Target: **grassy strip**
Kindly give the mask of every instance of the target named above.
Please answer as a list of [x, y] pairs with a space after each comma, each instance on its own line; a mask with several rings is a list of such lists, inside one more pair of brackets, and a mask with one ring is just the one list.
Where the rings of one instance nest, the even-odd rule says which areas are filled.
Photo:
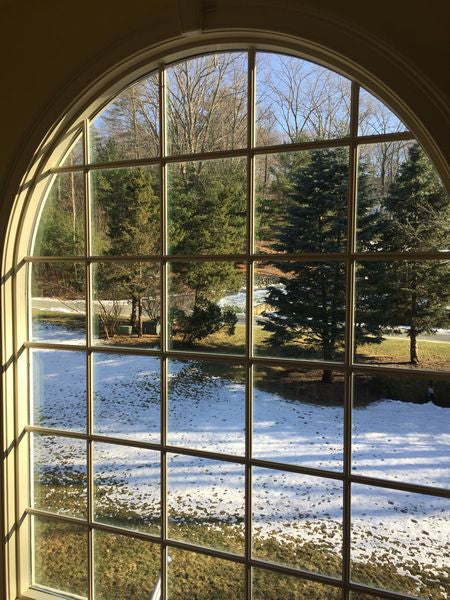
[[[358, 361], [371, 364], [388, 364], [400, 366], [409, 366], [409, 338], [393, 338], [387, 337], [381, 344], [364, 344], [357, 347], [356, 357]], [[173, 347], [178, 350], [203, 351], [214, 351], [224, 353], [242, 353], [245, 346], [245, 328], [244, 324], [238, 324], [232, 337], [223, 331], [211, 335], [192, 345], [183, 344], [176, 336], [173, 342]], [[299, 341], [279, 348], [270, 348], [266, 344], [271, 335], [259, 326], [254, 326], [254, 344], [257, 352], [267, 356], [290, 357], [319, 360], [324, 359], [319, 351]], [[420, 362], [419, 367], [439, 369], [447, 368], [450, 363], [450, 343], [437, 341], [418, 340], [418, 350]], [[73, 329], [85, 330], [85, 316], [81, 314], [68, 314], [64, 313], [39, 311], [34, 314], [33, 318], [36, 322], [41, 321]], [[102, 343], [132, 346], [145, 346], [154, 347], [157, 337], [152, 335], [145, 335], [140, 338], [136, 335], [130, 336], [117, 336]], [[337, 357], [342, 359], [343, 351]]]

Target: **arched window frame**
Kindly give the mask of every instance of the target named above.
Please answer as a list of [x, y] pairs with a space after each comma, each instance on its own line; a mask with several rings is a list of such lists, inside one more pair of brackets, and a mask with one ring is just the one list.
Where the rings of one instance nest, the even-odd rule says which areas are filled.
[[[30, 546], [29, 533], [24, 523], [33, 511], [28, 508], [29, 479], [22, 474], [28, 470], [29, 445], [27, 432], [32, 430], [28, 424], [28, 404], [21, 399], [30, 397], [30, 384], [28, 378], [28, 349], [40, 346], [28, 341], [29, 320], [27, 299], [29, 287], [29, 271], [27, 265], [37, 260], [29, 256], [30, 233], [34, 230], [38, 208], [48, 182], [48, 176], [65, 170], [55, 166], [66, 153], [80, 127], [84, 130], [84, 157], [88, 154], [88, 119], [120, 91], [155, 68], [163, 75], [166, 64], [182, 58], [216, 50], [247, 50], [250, 57], [259, 49], [288, 53], [312, 60], [352, 78], [352, 97], [351, 120], [353, 127], [345, 144], [350, 150], [350, 166], [349, 239], [352, 246], [346, 254], [349, 307], [354, 296], [354, 265], [355, 255], [357, 146], [363, 142], [415, 139], [412, 134], [407, 133], [367, 136], [367, 140], [357, 136], [359, 81], [381, 96], [390, 96], [379, 92], [384, 89], [381, 83], [372, 81], [370, 86], [353, 65], [347, 64], [321, 49], [268, 38], [265, 42], [260, 38], [249, 42], [250, 36], [230, 42], [213, 36], [209, 44], [199, 46], [197, 39], [181, 47], [148, 52], [117, 69], [107, 85], [103, 82], [93, 87], [84, 99], [54, 128], [37, 153], [36, 159], [26, 174], [18, 196], [10, 227], [19, 232], [13, 244], [8, 244], [4, 263], [14, 265], [4, 275], [2, 314], [5, 324], [4, 355], [11, 357], [12, 369], [8, 369], [4, 381], [5, 397], [14, 398], [5, 414], [5, 441], [14, 440], [13, 445], [5, 444], [8, 453], [4, 480], [5, 486], [14, 489], [6, 494], [6, 528], [12, 533], [7, 548], [12, 577], [25, 598], [43, 600], [49, 597], [47, 593], [36, 590], [26, 590], [25, 582], [30, 571], [30, 554], [22, 550]], [[344, 487], [358, 481], [358, 477], [350, 474], [351, 402], [351, 375], [358, 370], [347, 351], [344, 367], [347, 380], [345, 440], [347, 457], [343, 475]], [[359, 586], [350, 588], [349, 557], [349, 525], [344, 527], [344, 580], [337, 584], [345, 594]], [[245, 153], [250, 163], [255, 155], [252, 136], [253, 122], [253, 111], [249, 110], [249, 147]], [[322, 143], [308, 142], [291, 146], [291, 150], [334, 146], [334, 142], [326, 141]], [[399, 489], [413, 490], [448, 497], [448, 493], [419, 486], [401, 485]], [[86, 215], [89, 215], [88, 168], [85, 161], [84, 171], [85, 179]], [[407, 123], [412, 122], [406, 106], [403, 117], [402, 105], [398, 102], [398, 114]], [[347, 327], [346, 348], [352, 348], [351, 327]], [[344, 512], [350, 510], [348, 490], [344, 495]], [[249, 558], [250, 548], [246, 547], [246, 567], [256, 563]], [[328, 577], [310, 576], [312, 580], [331, 583]], [[250, 65], [249, 76], [249, 91], [255, 90], [251, 81], [254, 74]], [[164, 151], [160, 162], [163, 187], [164, 181]], [[247, 420], [251, 420], [251, 406], [247, 401]], [[252, 361], [248, 352], [245, 357], [250, 370]], [[443, 378], [448, 374], [436, 372], [432, 377]], [[252, 192], [250, 183], [249, 199], [250, 214]], [[350, 308], [347, 312], [347, 323], [351, 322]], [[161, 126], [164, 121], [164, 110], [161, 110]], [[168, 338], [163, 324], [162, 336]], [[168, 545], [162, 543], [162, 555]], [[165, 561], [161, 570], [165, 579]], [[167, 211], [162, 198], [163, 214]], [[247, 456], [246, 465], [253, 464]], [[343, 521], [350, 524], [348, 515]], [[363, 478], [363, 482], [368, 483], [370, 478]], [[248, 497], [252, 496], [247, 484]], [[163, 353], [168, 353], [167, 343]], [[439, 259], [445, 255], [439, 252]], [[265, 153], [272, 148], [264, 148]], [[225, 154], [218, 151], [217, 156]]]

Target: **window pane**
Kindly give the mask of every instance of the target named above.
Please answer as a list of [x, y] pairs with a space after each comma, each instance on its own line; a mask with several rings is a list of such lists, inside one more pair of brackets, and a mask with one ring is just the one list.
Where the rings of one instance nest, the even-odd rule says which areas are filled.
[[448, 588], [449, 519], [450, 515], [448, 499], [355, 484], [352, 487], [352, 579], [358, 582], [411, 595], [429, 598], [445, 598], [443, 591]]
[[169, 344], [172, 349], [196, 350], [202, 352], [214, 352], [234, 354], [243, 354], [245, 345], [245, 269], [243, 265], [230, 262], [191, 261], [187, 262], [170, 263], [169, 296]]
[[245, 371], [242, 366], [226, 362], [210, 361], [169, 361], [169, 421], [168, 444], [192, 448], [241, 455], [245, 454]]
[[130, 355], [108, 354], [95, 353], [93, 364], [94, 416], [94, 427], [95, 433], [109, 436], [131, 439], [137, 441], [158, 443], [160, 439], [160, 361], [156, 358]]
[[350, 110], [350, 92], [351, 84], [349, 80], [328, 69], [311, 62], [291, 56], [261, 52], [256, 54], [256, 133], [257, 145], [277, 144], [343, 137], [349, 134]]
[[387, 143], [360, 146], [358, 181], [358, 251], [413, 252], [436, 251], [448, 250], [450, 246], [450, 199], [430, 161], [419, 145], [408, 142], [385, 142]]
[[93, 314], [95, 343], [100, 344], [138, 348], [159, 348], [160, 342], [160, 270], [159, 263], [129, 262], [115, 262], [93, 263]]
[[33, 555], [33, 584], [66, 593], [85, 597], [88, 593], [88, 542], [87, 529], [78, 525], [60, 522], [54, 519], [32, 516], [34, 550]]
[[85, 209], [83, 172], [58, 173], [54, 178], [42, 207], [35, 235], [32, 253], [35, 256], [79, 256], [84, 254], [84, 215]]
[[34, 476], [33, 497], [33, 507], [57, 513], [80, 518], [86, 518], [87, 506], [87, 465], [86, 442], [82, 440], [39, 434], [31, 434]]
[[342, 483], [334, 480], [262, 468], [253, 468], [253, 557], [288, 566], [341, 578], [342, 528], [342, 514], [343, 508]]
[[159, 100], [158, 73], [153, 73], [128, 88], [115, 97], [94, 119], [90, 125], [90, 153], [92, 162], [108, 162], [112, 161], [153, 157], [159, 155]]
[[81, 352], [42, 350], [31, 350], [32, 380], [32, 423], [37, 426], [82, 431], [86, 431], [86, 404], [87, 400], [86, 383], [86, 355]]
[[120, 527], [139, 530], [158, 535], [160, 528], [160, 453], [155, 451], [113, 444], [94, 443], [94, 517], [96, 521]]
[[[345, 265], [341, 262], [278, 262], [269, 263], [255, 263], [254, 314], [254, 351], [259, 355], [333, 361], [343, 360], [345, 331]], [[324, 372], [324, 382], [330, 381], [331, 373]]]
[[83, 160], [83, 135], [84, 134], [80, 133], [75, 141], [72, 145], [65, 157], [60, 166], [65, 166], [82, 165], [84, 161]]
[[407, 127], [402, 122], [387, 106], [363, 88], [360, 88], [359, 101], [359, 124], [358, 135], [376, 135], [406, 131]]
[[97, 255], [154, 255], [160, 252], [160, 187], [159, 166], [149, 166], [129, 167], [117, 169], [105, 169], [91, 171], [90, 175], [92, 203], [92, 254]]
[[124, 600], [149, 598], [160, 575], [160, 547], [155, 544], [125, 536], [98, 531], [94, 531], [94, 565], [95, 599], [100, 600]]
[[167, 110], [168, 148], [169, 154], [190, 154], [243, 147], [246, 143], [247, 127], [247, 53], [221, 53], [205, 55], [176, 63], [167, 69]]
[[363, 375], [355, 377], [354, 382], [352, 462], [354, 473], [370, 476], [439, 487], [450, 487], [450, 437], [448, 433], [448, 419], [450, 415], [450, 379], [433, 381], [428, 378], [390, 376], [382, 373], [375, 375]]
[[340, 589], [296, 577], [258, 568], [252, 569], [252, 600], [287, 600], [341, 600], [342, 594]]
[[169, 221], [168, 225], [169, 251], [173, 254], [195, 255], [200, 254], [233, 254], [245, 252], [246, 246], [247, 169], [245, 157], [218, 160], [168, 164], [168, 201]]
[[203, 546], [242, 554], [244, 547], [244, 467], [238, 464], [175, 454], [168, 454], [168, 501], [169, 537]]
[[255, 244], [257, 252], [284, 253], [302, 253], [342, 252], [346, 249], [347, 231], [349, 162], [347, 148], [337, 148], [256, 156], [255, 168], [256, 186], [255, 211]]
[[343, 462], [343, 426], [344, 380], [343, 373], [331, 371], [332, 384], [323, 382], [324, 371], [312, 370], [286, 369], [282, 367], [268, 367], [255, 365], [254, 370], [253, 410], [253, 457], [315, 468], [342, 470]]
[[370, 261], [357, 264], [355, 328], [355, 349], [357, 361], [391, 367], [406, 366], [437, 370], [447, 370], [450, 366], [450, 333], [448, 329], [448, 307], [450, 303], [450, 261], [410, 261], [374, 262]]
[[197, 600], [243, 600], [245, 596], [245, 579], [243, 566], [229, 561], [191, 552], [170, 548], [169, 552], [170, 560], [168, 567], [168, 596], [170, 600], [186, 600], [191, 598]]
[[85, 282], [85, 267], [82, 263], [57, 262], [55, 263], [36, 263], [31, 266], [31, 278], [32, 340], [53, 343], [86, 344]]

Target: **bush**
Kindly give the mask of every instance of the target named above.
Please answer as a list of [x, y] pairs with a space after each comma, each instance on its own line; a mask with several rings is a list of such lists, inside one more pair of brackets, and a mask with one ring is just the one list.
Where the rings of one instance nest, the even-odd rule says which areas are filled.
[[229, 307], [223, 308], [211, 301], [204, 299], [199, 299], [196, 304], [190, 315], [181, 310], [175, 310], [173, 316], [176, 323], [176, 332], [182, 336], [182, 343], [191, 344], [223, 329], [230, 335], [234, 335], [237, 318], [235, 309]]

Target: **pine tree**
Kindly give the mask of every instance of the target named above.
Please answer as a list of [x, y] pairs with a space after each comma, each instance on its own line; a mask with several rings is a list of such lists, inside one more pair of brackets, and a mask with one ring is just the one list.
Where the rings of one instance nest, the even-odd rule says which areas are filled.
[[[102, 240], [98, 235], [97, 244], [104, 243], [103, 251], [107, 254], [115, 256], [140, 255], [150, 255], [159, 253], [159, 209], [160, 203], [156, 185], [150, 169], [146, 167], [133, 167], [120, 169], [102, 170], [97, 176], [95, 189], [96, 195], [97, 212], [104, 211], [106, 218], [106, 240]], [[123, 268], [110, 269], [110, 276], [102, 279], [105, 294], [109, 293], [107, 288], [117, 290], [118, 283], [122, 286], [124, 295], [131, 299], [132, 305], [130, 320], [131, 324], [138, 334], [142, 336], [143, 299], [150, 287], [154, 296], [159, 298], [159, 290], [155, 279], [149, 282], [148, 271], [140, 262], [133, 261], [129, 263], [123, 263]], [[109, 156], [113, 151], [109, 144], [108, 150]]]
[[[345, 271], [343, 261], [319, 261], [315, 262], [287, 261], [273, 263], [285, 274], [280, 279], [280, 286], [272, 286], [265, 301], [275, 308], [268, 316], [263, 328], [271, 333], [268, 344], [280, 346], [296, 341], [321, 351], [324, 360], [333, 361], [343, 345], [345, 333]], [[273, 245], [274, 250], [290, 253], [336, 253], [344, 251], [347, 243], [348, 180], [348, 155], [344, 149], [320, 149], [311, 152], [308, 164], [296, 166], [290, 175], [293, 183], [287, 204], [286, 222]], [[381, 342], [380, 324], [370, 317], [371, 294], [364, 294], [366, 305], [364, 312], [366, 318], [355, 325], [356, 339], [371, 342]], [[359, 183], [359, 201], [362, 227], [368, 226], [364, 219], [370, 209], [370, 187], [363, 168]], [[332, 382], [332, 371], [327, 369], [323, 373], [323, 382]]]
[[[245, 252], [246, 212], [246, 181], [245, 162], [238, 160], [215, 161], [182, 165], [173, 170], [169, 182], [169, 235], [170, 251], [175, 256], [170, 268], [174, 274], [172, 289], [179, 296], [187, 295], [194, 298], [188, 310], [179, 307], [173, 314], [185, 341], [193, 341], [187, 333], [190, 328], [200, 332], [196, 339], [207, 336], [205, 332], [225, 328], [232, 331], [237, 319], [216, 303], [225, 293], [236, 292], [242, 284], [242, 276], [233, 261], [208, 261], [176, 262], [176, 255], [233, 254]], [[203, 319], [208, 322], [201, 329], [195, 324]]]
[[[430, 162], [421, 148], [416, 144], [410, 147], [407, 161], [401, 166], [395, 179], [383, 204], [386, 215], [383, 224], [380, 243], [382, 250], [389, 252], [414, 252], [447, 250], [449, 248], [450, 206], [449, 199]], [[435, 334], [437, 327], [447, 327], [450, 322], [450, 267], [448, 262], [434, 260], [408, 261], [404, 260], [391, 263], [384, 266], [387, 275], [385, 279], [389, 288], [389, 304], [385, 313], [386, 324], [395, 330], [402, 326], [409, 326], [408, 335], [410, 339], [410, 364], [418, 364], [417, 337], [422, 333]]]

